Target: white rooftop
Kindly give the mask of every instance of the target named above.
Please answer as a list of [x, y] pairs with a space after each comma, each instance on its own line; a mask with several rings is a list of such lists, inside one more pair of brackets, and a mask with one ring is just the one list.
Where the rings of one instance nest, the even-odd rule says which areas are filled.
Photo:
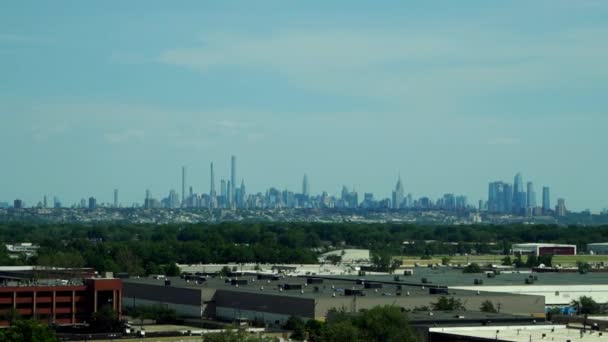
[[494, 340], [514, 342], [547, 341], [564, 342], [568, 341], [597, 342], [604, 342], [608, 341], [608, 333], [604, 332], [602, 337], [598, 331], [588, 330], [581, 335], [581, 330], [569, 328], [564, 325], [531, 325], [527, 326], [496, 326], [474, 327], [436, 328], [431, 328], [430, 332], [441, 332], [454, 335], [476, 338], [482, 338], [490, 340]]

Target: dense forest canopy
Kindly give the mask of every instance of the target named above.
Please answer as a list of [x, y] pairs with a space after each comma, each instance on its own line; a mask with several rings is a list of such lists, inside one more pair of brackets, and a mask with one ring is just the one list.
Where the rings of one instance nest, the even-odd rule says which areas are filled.
[[[5, 248], [0, 249], [0, 265], [31, 264], [71, 267], [83, 266], [92, 267], [99, 271], [124, 271], [134, 274], [169, 273], [177, 272], [172, 265], [177, 262], [182, 264], [235, 262], [240, 263], [316, 263], [318, 252], [327, 248], [358, 247], [391, 254], [428, 255], [464, 253], [473, 250], [482, 253], [508, 251], [512, 243], [529, 242], [550, 242], [576, 244], [583, 251], [588, 243], [608, 241], [608, 226], [592, 227], [565, 227], [545, 225], [465, 226], [426, 226], [402, 224], [312, 223], [233, 223], [209, 224], [136, 225], [132, 224], [52, 225], [24, 223], [0, 224], [0, 242], [7, 243], [32, 242], [41, 246], [38, 256], [28, 259], [9, 259]], [[407, 245], [403, 241], [418, 242]], [[444, 242], [453, 243], [447, 247]]]

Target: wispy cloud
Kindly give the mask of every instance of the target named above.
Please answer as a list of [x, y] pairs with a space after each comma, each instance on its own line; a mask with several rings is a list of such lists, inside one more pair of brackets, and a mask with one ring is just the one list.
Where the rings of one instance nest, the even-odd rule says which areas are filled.
[[[221, 66], [238, 66], [285, 76], [288, 81], [298, 86], [358, 96], [380, 97], [410, 103], [423, 102], [441, 105], [436, 99], [439, 93], [445, 98], [505, 89], [537, 89], [541, 87], [557, 87], [566, 80], [564, 71], [575, 68], [578, 76], [598, 77], [599, 67], [608, 56], [608, 46], [598, 46], [594, 41], [603, 36], [601, 29], [583, 28], [579, 30], [568, 29], [556, 34], [557, 38], [536, 37], [523, 41], [515, 35], [502, 32], [482, 32], [470, 29], [429, 32], [424, 31], [358, 30], [354, 29], [306, 31], [288, 31], [272, 37], [246, 34], [218, 34], [206, 35], [198, 46], [167, 49], [159, 55], [158, 62], [188, 68], [205, 73]], [[584, 65], [575, 61], [585, 61]]]

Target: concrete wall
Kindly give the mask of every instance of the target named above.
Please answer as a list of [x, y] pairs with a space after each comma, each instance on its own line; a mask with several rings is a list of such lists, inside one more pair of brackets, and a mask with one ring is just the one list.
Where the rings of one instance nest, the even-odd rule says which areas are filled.
[[582, 296], [588, 296], [593, 298], [596, 302], [603, 303], [608, 303], [608, 284], [606, 285], [528, 285], [482, 286], [469, 286], [449, 287], [455, 289], [492, 292], [535, 295], [544, 297], [546, 305], [567, 305], [573, 300], [577, 300]]
[[[249, 321], [256, 321], [260, 322], [262, 321], [270, 325], [284, 325], [291, 315], [280, 314], [269, 312], [257, 311], [223, 307], [216, 307], [216, 314], [218, 319], [228, 321], [233, 321], [237, 319], [246, 319]], [[307, 317], [302, 317], [305, 319]]]
[[192, 289], [143, 284], [131, 283], [125, 282], [123, 285], [123, 308], [133, 307], [134, 302], [136, 306], [139, 301], [143, 305], [162, 304], [166, 304], [175, 309], [178, 315], [200, 317], [201, 306], [206, 307], [202, 297], [202, 293], [200, 289]]
[[199, 318], [201, 315], [201, 309], [200, 305], [188, 305], [171, 303], [155, 301], [151, 300], [140, 299], [128, 297], [123, 297], [123, 309], [131, 309], [135, 307], [142, 306], [162, 305], [175, 310], [178, 316], [187, 317], [194, 317]]
[[304, 318], [313, 318], [315, 310], [315, 303], [314, 299], [310, 298], [282, 295], [275, 295], [263, 293], [217, 290], [214, 300], [217, 308], [235, 308], [244, 311], [250, 311], [272, 313], [279, 315], [296, 316]]

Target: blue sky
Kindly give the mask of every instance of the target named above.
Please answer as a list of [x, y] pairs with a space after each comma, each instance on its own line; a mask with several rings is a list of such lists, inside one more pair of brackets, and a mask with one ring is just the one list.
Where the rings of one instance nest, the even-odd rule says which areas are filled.
[[0, 3], [0, 143], [4, 150], [0, 171], [0, 201], [21, 198], [33, 205], [45, 194], [57, 195], [68, 205], [91, 195], [110, 202], [113, 188], [119, 188], [123, 204], [141, 202], [147, 187], [157, 198], [180, 186], [180, 166], [187, 165], [190, 183], [197, 192], [208, 192], [209, 162], [215, 161], [217, 178], [228, 177], [230, 154], [238, 156], [238, 178], [244, 178], [249, 192], [263, 191], [269, 186], [299, 190], [303, 173], [308, 173], [312, 192], [338, 193], [343, 184], [388, 197], [400, 172], [408, 193], [437, 197], [448, 192], [467, 194], [472, 202], [487, 196], [487, 182], [511, 179], [518, 170], [540, 190], [543, 185], [551, 186], [554, 197], [566, 197], [569, 208], [599, 210], [608, 206], [606, 195], [608, 106], [608, 2], [599, 0], [477, 1], [108, 1], [19, 1]]

